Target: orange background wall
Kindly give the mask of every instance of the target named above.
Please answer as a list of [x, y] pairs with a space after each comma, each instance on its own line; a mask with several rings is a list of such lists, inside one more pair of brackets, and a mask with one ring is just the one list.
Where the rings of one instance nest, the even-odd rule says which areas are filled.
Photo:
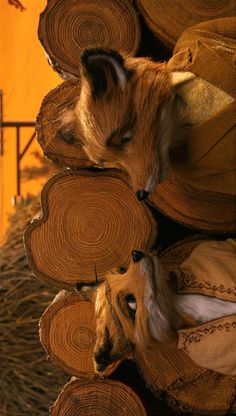
[[[34, 121], [38, 112], [42, 99], [48, 91], [61, 82], [61, 80], [48, 64], [45, 55], [44, 51], [37, 37], [37, 31], [39, 16], [40, 12], [45, 8], [46, 0], [21, 0], [26, 9], [22, 12], [14, 7], [8, 4], [7, 0], [0, 0], [0, 54], [1, 58], [0, 69], [0, 88], [3, 92], [4, 112], [3, 116], [5, 121]], [[0, 157], [0, 192], [1, 196], [0, 215], [0, 240], [2, 240], [6, 231], [8, 224], [8, 215], [14, 211], [11, 201], [12, 196], [16, 194], [16, 160], [15, 129], [11, 128], [4, 128], [4, 155]], [[42, 179], [37, 179], [22, 183], [21, 188], [21, 194], [24, 196], [28, 193], [38, 194], [42, 186]], [[32, 156], [32, 151], [40, 149], [35, 140], [22, 160], [22, 167], [31, 165], [35, 165], [39, 162]], [[22, 150], [33, 132], [33, 128], [28, 128], [23, 130], [21, 149]]]

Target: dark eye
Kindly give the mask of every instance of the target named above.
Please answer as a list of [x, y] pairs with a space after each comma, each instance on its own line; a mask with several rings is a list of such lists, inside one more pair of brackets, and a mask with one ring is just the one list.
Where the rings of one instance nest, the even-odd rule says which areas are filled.
[[126, 302], [129, 308], [132, 312], [135, 312], [137, 308], [137, 305], [135, 297], [131, 294], [130, 294], [126, 296], [125, 299]]
[[115, 136], [111, 138], [109, 142], [109, 146], [118, 149], [116, 150], [121, 150], [123, 146], [127, 143], [131, 141], [132, 137], [132, 133], [131, 130], [127, 130], [122, 136], [118, 135], [113, 135]]
[[58, 132], [58, 136], [60, 139], [68, 144], [74, 144], [75, 140], [76, 140], [75, 136], [72, 131], [68, 131], [67, 129], [67, 131], [59, 130]]
[[60, 129], [57, 133], [57, 137], [61, 140], [70, 145], [72, 145], [74, 144], [80, 147], [84, 146], [77, 136], [76, 132], [72, 129], [72, 130], [65, 129], [67, 130]]
[[132, 133], [131, 130], [127, 130], [129, 131], [126, 131], [124, 135], [120, 138], [120, 143], [122, 146], [131, 141], [132, 137]]
[[118, 273], [121, 274], [122, 274], [126, 273], [127, 269], [124, 267], [119, 267], [118, 269]]

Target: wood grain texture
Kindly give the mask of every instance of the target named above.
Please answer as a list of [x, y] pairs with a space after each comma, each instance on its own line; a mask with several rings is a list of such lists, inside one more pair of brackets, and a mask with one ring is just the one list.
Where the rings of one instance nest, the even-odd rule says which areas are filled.
[[235, 16], [236, 4], [235, 0], [207, 0], [177, 0], [173, 1], [163, 0], [137, 0], [136, 2], [139, 9], [142, 14], [147, 25], [156, 36], [160, 40], [168, 47], [172, 49], [185, 28], [190, 27], [198, 23], [209, 20], [225, 17]]
[[99, 380], [87, 382], [73, 380], [65, 386], [54, 405], [51, 408], [51, 415], [54, 416], [133, 416], [146, 416], [147, 414], [143, 405], [140, 399], [132, 389], [123, 383], [111, 380]]
[[138, 49], [141, 35], [140, 27], [137, 13], [129, 0], [50, 0], [45, 9], [41, 14], [39, 23], [38, 32], [39, 39], [49, 58], [49, 62], [62, 78], [67, 79], [73, 78], [78, 76], [80, 71], [80, 55], [82, 50], [89, 47], [103, 47], [118, 50], [130, 55], [134, 55]]
[[69, 111], [74, 109], [79, 98], [81, 89], [79, 80], [70, 80], [62, 83], [48, 93], [43, 99], [36, 121], [36, 130], [38, 142], [46, 156], [53, 161], [64, 166], [74, 168], [81, 168], [94, 165], [94, 162], [90, 161], [83, 149], [81, 143], [77, 137], [73, 135], [73, 128], [71, 127], [72, 131], [65, 135], [69, 128], [63, 118], [66, 111]]
[[[93, 303], [83, 300], [78, 294], [61, 290], [42, 315], [39, 326], [40, 339], [51, 362], [58, 367], [71, 375], [81, 378], [91, 378], [98, 377], [94, 370], [93, 357], [93, 353], [96, 340], [95, 315]], [[107, 376], [111, 374], [120, 362], [117, 362], [107, 367], [103, 375]]]
[[43, 213], [40, 219], [36, 219], [28, 227], [25, 233], [25, 244], [28, 257], [31, 266], [37, 276], [59, 287], [66, 288], [74, 287], [77, 282], [94, 282], [97, 273], [98, 280], [103, 279], [107, 271], [115, 267], [128, 266], [130, 259], [130, 254], [133, 249], [150, 250], [157, 236], [157, 226], [146, 204], [138, 201], [129, 184], [125, 181], [125, 177], [115, 170], [93, 171], [82, 170], [75, 173], [69, 171], [51, 178], [44, 188], [42, 194], [42, 205]]
[[236, 229], [236, 219], [235, 196], [233, 195], [210, 191], [203, 191], [192, 186], [175, 175], [171, 175], [168, 179], [157, 186], [153, 193], [149, 197], [149, 202], [168, 217], [181, 224], [192, 228], [201, 231], [218, 234], [235, 233]]

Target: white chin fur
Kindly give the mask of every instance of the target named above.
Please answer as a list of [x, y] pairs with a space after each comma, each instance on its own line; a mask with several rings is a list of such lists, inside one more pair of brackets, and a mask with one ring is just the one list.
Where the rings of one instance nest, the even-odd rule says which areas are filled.
[[153, 169], [153, 171], [148, 180], [144, 189], [145, 189], [145, 191], [149, 193], [153, 191], [155, 191], [154, 190], [156, 186], [160, 181], [159, 175], [159, 171], [158, 164], [156, 164]]
[[[152, 257], [153, 262], [148, 258], [143, 260], [143, 265], [142, 265], [144, 277], [146, 278], [146, 284], [144, 300], [149, 314], [149, 329], [152, 336], [160, 342], [165, 342], [170, 332], [171, 314], [173, 319], [175, 317], [175, 313], [185, 314], [193, 318], [197, 323], [204, 323], [224, 316], [228, 316], [236, 313], [236, 303], [198, 294], [187, 294], [183, 295], [172, 292], [168, 285], [168, 281], [161, 267], [157, 257]], [[153, 284], [151, 279], [152, 275], [155, 277], [155, 287]], [[154, 267], [154, 274], [153, 271], [153, 265]]]
[[[163, 273], [160, 267], [160, 265], [157, 257], [152, 257], [152, 261], [150, 258], [145, 258], [142, 262], [142, 272], [146, 281], [145, 293], [144, 297], [144, 301], [148, 311], [149, 317], [148, 323], [151, 336], [155, 339], [160, 342], [169, 342], [170, 331], [169, 314], [170, 309], [169, 290], [165, 276], [161, 275]], [[152, 279], [152, 275], [155, 280], [155, 285], [153, 284]], [[157, 293], [154, 292], [155, 288]]]
[[226, 301], [212, 297], [196, 294], [180, 295], [176, 294], [175, 299], [175, 307], [176, 311], [186, 314], [190, 316], [198, 322], [203, 323], [225, 316], [231, 315], [236, 313], [236, 303], [234, 302]]

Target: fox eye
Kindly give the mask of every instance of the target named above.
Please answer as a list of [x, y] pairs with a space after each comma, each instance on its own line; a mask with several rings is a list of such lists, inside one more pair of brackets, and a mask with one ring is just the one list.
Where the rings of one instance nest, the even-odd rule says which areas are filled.
[[137, 305], [135, 297], [132, 294], [128, 294], [125, 298], [125, 300], [129, 308], [132, 312], [135, 312], [137, 308]]
[[118, 272], [119, 274], [123, 274], [126, 273], [127, 269], [124, 267], [122, 266], [118, 268]]
[[126, 132], [123, 134], [121, 133], [123, 132], [117, 129], [113, 131], [106, 141], [105, 146], [109, 148], [113, 148], [119, 150], [121, 150], [123, 146], [127, 143], [131, 141], [133, 133], [131, 129], [127, 130], [121, 129]]
[[131, 130], [127, 130], [129, 131], [126, 131], [124, 135], [120, 138], [120, 143], [122, 146], [131, 141], [132, 137], [132, 133]]

